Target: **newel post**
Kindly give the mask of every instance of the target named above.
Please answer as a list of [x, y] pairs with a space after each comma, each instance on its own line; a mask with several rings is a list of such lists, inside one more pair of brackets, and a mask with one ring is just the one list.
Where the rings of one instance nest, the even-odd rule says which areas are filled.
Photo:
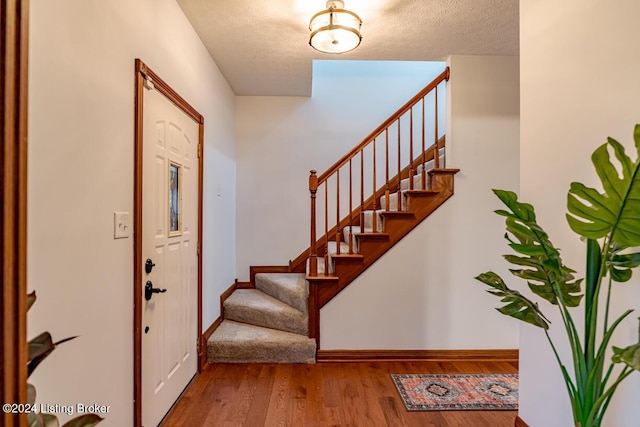
[[316, 227], [316, 196], [318, 185], [318, 179], [316, 170], [311, 170], [309, 178], [309, 188], [311, 200], [311, 207], [310, 236], [310, 241], [309, 276], [316, 277], [318, 273], [317, 264], [317, 250]]

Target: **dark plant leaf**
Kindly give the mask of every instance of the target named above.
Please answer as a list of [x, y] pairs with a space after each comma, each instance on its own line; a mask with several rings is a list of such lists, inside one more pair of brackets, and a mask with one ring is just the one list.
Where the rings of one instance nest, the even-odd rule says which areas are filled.
[[609, 272], [613, 281], [623, 283], [621, 282], [626, 282], [631, 279], [632, 274], [632, 270], [628, 269], [620, 269], [613, 267], [609, 268]]
[[613, 248], [607, 264], [608, 271], [612, 279], [617, 282], [628, 282], [632, 276], [632, 269], [638, 267], [640, 264], [640, 253], [636, 253], [620, 254], [619, 252], [624, 249], [616, 244]]
[[34, 412], [29, 412], [27, 415], [27, 421], [28, 427], [43, 427], [43, 421], [41, 416], [40, 413]]
[[[613, 138], [608, 138], [607, 142], [595, 150], [592, 156], [592, 160], [603, 187], [603, 193], [576, 182], [571, 184], [567, 201], [568, 210], [567, 219], [572, 230], [582, 236], [592, 239], [599, 239], [611, 233], [611, 241], [616, 243], [623, 248], [640, 246], [640, 161], [633, 162], [626, 154], [623, 146]], [[634, 136], [637, 151], [640, 146], [640, 125], [635, 125]], [[620, 166], [620, 171], [612, 164], [609, 153], [609, 147], [613, 150]]]
[[91, 427], [96, 425], [104, 419], [95, 414], [86, 414], [81, 416], [80, 416], [73, 419], [64, 424], [63, 427]]
[[60, 425], [58, 420], [56, 416], [52, 414], [46, 413], [41, 413], [41, 415], [43, 422], [43, 426], [46, 427], [59, 427]]
[[28, 342], [29, 353], [29, 358], [27, 366], [28, 368], [28, 377], [32, 374], [39, 364], [47, 358], [53, 351], [57, 345], [71, 340], [77, 338], [77, 336], [66, 338], [55, 343], [52, 343], [51, 335], [47, 332], [44, 332]]
[[27, 295], [27, 311], [30, 309], [35, 302], [36, 300], [36, 295], [35, 291], [33, 291]]
[[32, 384], [28, 383], [27, 384], [27, 403], [30, 405], [34, 405], [36, 400], [36, 389]]
[[614, 363], [623, 363], [635, 370], [640, 371], [640, 342], [633, 345], [629, 346], [625, 348], [612, 347], [614, 353], [612, 359]]
[[640, 253], [633, 253], [629, 254], [616, 254], [612, 256], [611, 261], [613, 265], [621, 267], [630, 268], [634, 268], [640, 266]]
[[32, 339], [28, 343], [28, 360], [31, 361], [51, 351], [54, 347], [53, 341], [49, 332], [44, 332]]
[[560, 299], [566, 307], [575, 307], [579, 305], [582, 297], [581, 292], [581, 280], [575, 280], [573, 275], [574, 271], [562, 263], [559, 249], [555, 248], [549, 239], [548, 234], [535, 222], [536, 216], [532, 205], [519, 202], [515, 193], [502, 190], [493, 190], [497, 196], [511, 211], [496, 211], [501, 215], [506, 217], [506, 239], [510, 242], [509, 246], [515, 251], [524, 256], [504, 255], [505, 259], [509, 262], [523, 268], [509, 270], [517, 277], [527, 280], [530, 289], [537, 295], [554, 304], [558, 304]]
[[486, 272], [476, 277], [476, 279], [492, 288], [486, 291], [501, 298], [501, 302], [506, 303], [506, 305], [496, 309], [501, 313], [526, 322], [538, 327], [545, 329], [549, 329], [549, 322], [541, 312], [537, 305], [515, 290], [509, 289], [500, 276], [493, 272]]

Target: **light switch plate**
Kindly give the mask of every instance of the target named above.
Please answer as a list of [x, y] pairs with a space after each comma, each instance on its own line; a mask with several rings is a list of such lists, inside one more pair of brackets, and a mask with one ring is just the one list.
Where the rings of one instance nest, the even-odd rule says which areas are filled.
[[129, 212], [114, 212], [114, 239], [128, 238], [130, 234], [130, 227]]

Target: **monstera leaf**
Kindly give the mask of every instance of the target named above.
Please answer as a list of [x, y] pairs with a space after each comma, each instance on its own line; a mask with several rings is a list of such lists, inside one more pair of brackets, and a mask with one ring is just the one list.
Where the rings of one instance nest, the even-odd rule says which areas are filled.
[[510, 191], [493, 190], [498, 197], [510, 210], [497, 210], [496, 213], [505, 217], [507, 233], [504, 237], [510, 242], [509, 247], [524, 256], [504, 255], [505, 260], [521, 268], [509, 270], [516, 276], [527, 280], [529, 287], [535, 294], [556, 305], [561, 301], [566, 307], [575, 307], [579, 305], [582, 297], [581, 292], [581, 280], [574, 280], [573, 270], [563, 264], [560, 255], [560, 251], [554, 247], [547, 234], [536, 222], [536, 215], [532, 205], [518, 201], [516, 194]]
[[501, 297], [501, 302], [508, 304], [496, 309], [501, 313], [515, 318], [545, 329], [549, 329], [549, 322], [541, 312], [537, 305], [515, 290], [509, 289], [500, 276], [493, 272], [485, 272], [475, 278], [493, 288], [486, 291], [492, 294]]
[[625, 348], [613, 347], [613, 355], [612, 359], [614, 363], [623, 363], [635, 370], [640, 371], [640, 342]]
[[617, 282], [626, 282], [632, 277], [632, 269], [640, 266], [640, 253], [628, 253], [620, 254], [621, 248], [616, 244], [614, 244], [609, 259], [608, 267], [612, 279]]
[[[575, 181], [571, 184], [568, 196], [568, 210], [567, 219], [572, 230], [581, 236], [592, 239], [602, 238], [610, 234], [610, 241], [616, 243], [621, 248], [640, 246], [640, 163], [637, 158], [635, 163], [627, 155], [623, 146], [613, 138], [608, 138], [607, 142], [596, 149], [592, 156], [592, 160], [603, 187], [603, 193]], [[636, 149], [640, 155], [640, 125], [636, 125], [634, 132], [634, 137]], [[612, 149], [620, 165], [620, 170], [614, 166], [610, 159], [609, 148]]]

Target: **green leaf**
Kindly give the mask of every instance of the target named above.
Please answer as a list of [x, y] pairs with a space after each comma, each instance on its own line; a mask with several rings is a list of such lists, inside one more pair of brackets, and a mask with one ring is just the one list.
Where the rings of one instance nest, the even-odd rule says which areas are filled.
[[510, 316], [546, 330], [549, 328], [549, 322], [541, 312], [537, 305], [515, 290], [509, 289], [500, 276], [493, 272], [486, 272], [476, 277], [476, 279], [492, 288], [488, 292], [501, 298], [501, 302], [506, 303], [506, 305], [496, 309], [504, 315]]
[[629, 254], [622, 254], [624, 255], [617, 254], [613, 255], [611, 259], [611, 263], [616, 266], [628, 268], [634, 268], [640, 266], [640, 253], [633, 253]]
[[91, 427], [96, 425], [104, 419], [95, 414], [86, 414], [81, 416], [80, 416], [73, 419], [64, 424], [63, 427]]
[[523, 268], [509, 270], [516, 276], [528, 281], [529, 288], [540, 297], [556, 305], [560, 302], [568, 307], [575, 307], [579, 305], [582, 297], [580, 280], [574, 280], [573, 271], [562, 263], [559, 249], [555, 248], [549, 239], [548, 234], [535, 222], [536, 216], [532, 205], [519, 202], [515, 193], [502, 190], [493, 190], [496, 195], [511, 211], [497, 211], [506, 218], [506, 239], [510, 242], [509, 246], [515, 251], [524, 256], [504, 255], [505, 259], [509, 262]]
[[535, 222], [536, 219], [534, 210], [532, 204], [522, 203], [518, 202], [516, 193], [504, 190], [493, 190], [499, 199], [511, 210], [512, 214], [504, 211], [496, 211], [499, 215], [512, 216], [528, 222]]
[[613, 267], [612, 266], [609, 270], [612, 279], [613, 281], [623, 283], [621, 282], [626, 282], [630, 279], [632, 275], [632, 271], [629, 269], [620, 269]]
[[618, 245], [614, 245], [607, 266], [612, 279], [613, 280], [620, 283], [629, 281], [632, 276], [632, 269], [638, 267], [640, 264], [640, 253], [618, 254], [622, 249]]
[[[623, 146], [613, 138], [608, 138], [607, 143], [597, 148], [592, 155], [592, 160], [604, 191], [601, 193], [580, 183], [575, 182], [571, 184], [567, 201], [568, 210], [567, 219], [572, 230], [578, 234], [587, 238], [596, 239], [602, 238], [610, 234], [611, 242], [617, 243], [621, 248], [640, 246], [640, 162], [633, 162], [626, 154]], [[636, 125], [634, 136], [636, 148], [640, 148], [640, 125]], [[611, 161], [609, 151], [610, 147], [614, 153], [620, 168], [615, 167]]]
[[629, 346], [625, 348], [612, 347], [614, 353], [612, 359], [614, 363], [623, 363], [635, 370], [640, 371], [640, 342], [633, 345]]

